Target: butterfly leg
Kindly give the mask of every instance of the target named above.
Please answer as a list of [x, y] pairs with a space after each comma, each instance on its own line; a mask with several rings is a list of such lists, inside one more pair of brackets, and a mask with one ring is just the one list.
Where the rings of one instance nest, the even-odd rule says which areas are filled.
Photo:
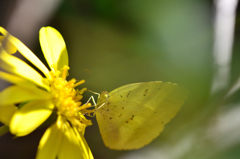
[[95, 100], [93, 96], [91, 96], [86, 103], [86, 104], [90, 102], [91, 99], [94, 105], [95, 107], [96, 105], [96, 104]]

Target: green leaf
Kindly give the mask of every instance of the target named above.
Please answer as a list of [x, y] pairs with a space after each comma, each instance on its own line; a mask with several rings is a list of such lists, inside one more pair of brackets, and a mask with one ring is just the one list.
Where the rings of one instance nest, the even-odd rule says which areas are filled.
[[4, 125], [0, 127], [0, 136], [2, 136], [9, 132], [9, 127], [6, 125]]

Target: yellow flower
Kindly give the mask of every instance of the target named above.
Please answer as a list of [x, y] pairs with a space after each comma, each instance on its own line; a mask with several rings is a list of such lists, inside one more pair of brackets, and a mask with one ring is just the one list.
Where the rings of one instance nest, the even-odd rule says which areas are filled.
[[[84, 159], [89, 159], [93, 158], [92, 154], [84, 138], [85, 128], [92, 124], [91, 121], [86, 119], [84, 115], [92, 111], [86, 109], [92, 105], [90, 103], [86, 104], [81, 104], [82, 94], [86, 89], [77, 90], [75, 87], [85, 82], [84, 80], [77, 82], [74, 78], [67, 82], [66, 78], [68, 74], [68, 56], [64, 40], [59, 32], [51, 27], [44, 27], [40, 29], [40, 42], [43, 53], [50, 69], [50, 70], [19, 40], [9, 34], [4, 28], [0, 27], [0, 32], [5, 38], [0, 37], [0, 66], [4, 71], [0, 71], [0, 78], [14, 84], [0, 92], [0, 121], [9, 126], [11, 133], [17, 136], [22, 136], [27, 135], [40, 126], [53, 113], [57, 113], [57, 119], [45, 132], [39, 144], [36, 159], [45, 159], [66, 158], [71, 159], [75, 158]], [[37, 68], [35, 69], [20, 59], [10, 54], [16, 51], [16, 49], [32, 64]], [[13, 105], [20, 104], [18, 109]]]

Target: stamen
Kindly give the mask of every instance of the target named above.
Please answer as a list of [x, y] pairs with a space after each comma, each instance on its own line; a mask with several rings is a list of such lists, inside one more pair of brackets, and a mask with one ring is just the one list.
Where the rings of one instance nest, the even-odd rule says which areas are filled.
[[75, 83], [73, 87], [75, 87], [84, 83], [85, 83], [85, 80], [82, 80], [80, 81], [76, 83]]
[[78, 101], [79, 101], [84, 97], [81, 95], [76, 95], [74, 99]]
[[86, 103], [88, 104], [85, 104], [78, 108], [79, 111], [85, 109], [89, 108], [90, 106], [91, 108], [91, 103]]
[[67, 76], [69, 68], [68, 66], [64, 65], [62, 73], [62, 78], [65, 80]]
[[79, 92], [79, 94], [83, 94], [87, 89], [88, 88], [83, 88], [77, 92]]
[[72, 79], [71, 80], [67, 82], [66, 86], [69, 86], [74, 87], [74, 85], [73, 85], [76, 81], [74, 78]]

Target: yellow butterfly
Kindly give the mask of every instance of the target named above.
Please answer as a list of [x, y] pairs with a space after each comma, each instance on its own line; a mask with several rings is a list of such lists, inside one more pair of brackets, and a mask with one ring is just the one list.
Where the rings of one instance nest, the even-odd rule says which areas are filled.
[[166, 82], [156, 81], [154, 82], [148, 82], [129, 84], [118, 88], [110, 92], [111, 93], [105, 92], [101, 93], [97, 102], [96, 115], [97, 120], [102, 137], [105, 145], [111, 149], [122, 150], [126, 150], [137, 149], [142, 147], [148, 144], [160, 134], [164, 130], [164, 125], [168, 123], [177, 113], [180, 109], [187, 97], [188, 92], [185, 88], [178, 85], [174, 83]]

